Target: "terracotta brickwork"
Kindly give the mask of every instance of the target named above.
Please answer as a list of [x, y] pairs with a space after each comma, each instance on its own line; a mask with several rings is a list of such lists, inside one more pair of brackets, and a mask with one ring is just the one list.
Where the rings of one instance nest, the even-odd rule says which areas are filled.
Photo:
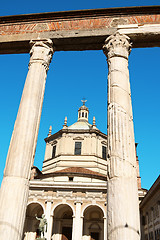
[[108, 28], [112, 27], [116, 27], [119, 23], [119, 25], [128, 24], [136, 24], [140, 25], [149, 24], [160, 24], [160, 14], [155, 14], [157, 15], [140, 15], [134, 16], [108, 17], [102, 17], [98, 18], [94, 17], [90, 18], [73, 19], [61, 19], [60, 21], [56, 20], [45, 20], [37, 22], [37, 21], [33, 22], [29, 22], [23, 23], [25, 22], [15, 23], [5, 24], [1, 23], [0, 26], [0, 35], [9, 35], [20, 34], [33, 33], [37, 33], [55, 31], [87, 30], [95, 30]]

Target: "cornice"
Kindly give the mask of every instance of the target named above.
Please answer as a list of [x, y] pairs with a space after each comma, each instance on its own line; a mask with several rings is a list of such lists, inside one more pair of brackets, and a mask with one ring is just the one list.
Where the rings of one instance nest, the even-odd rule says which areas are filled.
[[76, 176], [90, 178], [98, 179], [100, 180], [107, 181], [107, 176], [99, 174], [96, 174], [96, 171], [95, 174], [78, 172], [74, 172], [70, 171], [72, 172], [58, 171], [60, 172], [55, 172], [46, 174], [42, 174], [38, 176], [38, 179], [44, 179], [52, 177], [65, 176]]
[[71, 129], [61, 129], [61, 130], [50, 136], [44, 139], [46, 143], [51, 141], [59, 137], [60, 135], [61, 137], [63, 133], [70, 134], [68, 133], [78, 134], [89, 133], [89, 134], [96, 133], [94, 134], [99, 135], [107, 139], [107, 134], [106, 134], [102, 132], [98, 129], [75, 129], [77, 130]]
[[160, 7], [159, 5], [157, 6], [145, 6], [127, 7], [113, 8], [93, 9], [79, 10], [67, 11], [63, 11], [51, 12], [41, 13], [23, 14], [19, 15], [1, 16], [0, 19], [0, 24], [9, 23], [27, 22], [38, 21], [40, 22], [46, 20], [60, 19], [81, 18], [93, 17], [108, 16], [116, 17], [117, 16], [123, 16], [133, 14], [131, 15], [138, 14], [142, 15], [149, 14], [155, 14], [160, 13]]
[[[60, 136], [62, 136], [62, 133], [67, 131], [63, 129], [62, 129], [60, 130], [54, 134], [52, 134], [52, 135], [45, 138], [44, 140], [46, 143], [51, 141], [52, 140], [53, 140], [59, 137]], [[62, 132], [62, 130], [63, 130], [63, 131]]]
[[71, 189], [80, 189], [84, 190], [88, 189], [89, 190], [93, 190], [93, 189], [98, 191], [102, 190], [106, 192], [107, 192], [107, 186], [106, 182], [102, 183], [89, 183], [83, 182], [85, 183], [69, 182], [51, 182], [35, 180], [31, 180], [30, 183], [30, 189], [32, 190], [34, 188], [38, 189], [42, 189], [44, 190], [45, 188], [50, 189], [66, 189], [64, 190]]
[[[65, 156], [73, 158], [72, 157], [76, 158], [75, 157], [75, 156], [75, 154], [69, 154], [61, 153], [63, 154], [59, 154], [54, 157], [54, 161], [55, 159], [57, 163], [58, 162], [62, 160], [63, 159], [58, 158], [61, 157], [67, 157]], [[101, 159], [105, 161], [108, 161], [102, 158], [103, 157], [98, 156], [95, 154], [82, 154], [80, 155], [76, 155], [77, 156], [82, 157], [83, 159], [83, 163], [84, 161], [88, 162], [88, 159], [84, 160], [84, 156], [85, 157], [95, 157], [97, 160], [97, 158]], [[53, 160], [52, 156], [51, 158], [49, 158], [45, 160], [43, 160], [43, 163], [49, 162], [49, 161]], [[104, 141], [101, 142], [102, 144], [107, 146], [105, 142], [104, 144]], [[71, 161], [73, 160], [72, 158]], [[51, 164], [52, 166], [52, 163]]]
[[145, 205], [154, 195], [157, 191], [160, 191], [160, 174], [158, 177], [151, 187], [148, 191], [147, 193], [140, 204], [140, 208], [142, 209]]

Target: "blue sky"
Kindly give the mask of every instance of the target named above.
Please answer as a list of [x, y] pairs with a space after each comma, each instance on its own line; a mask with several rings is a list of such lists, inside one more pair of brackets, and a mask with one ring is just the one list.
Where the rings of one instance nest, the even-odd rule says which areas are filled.
[[[48, 135], [49, 126], [52, 125], [53, 129], [53, 133], [61, 129], [64, 121], [64, 117], [68, 116], [68, 126], [77, 121], [77, 111], [81, 104], [81, 100], [84, 96], [88, 100], [86, 104], [90, 109], [89, 121], [91, 122], [94, 115], [96, 119], [97, 126], [101, 131], [106, 133], [107, 117], [107, 76], [108, 72], [106, 58], [102, 51], [83, 51], [81, 52], [56, 52], [53, 57], [47, 77], [46, 88], [42, 113], [35, 160], [35, 165], [41, 169], [44, 156], [45, 146], [44, 138]], [[135, 135], [135, 140], [139, 143], [138, 148], [138, 153], [140, 164], [140, 172], [142, 180], [142, 188], [149, 188], [158, 176], [160, 171], [160, 156], [159, 152], [160, 146], [160, 142], [159, 138], [160, 134], [160, 108], [159, 104], [160, 100], [160, 93], [159, 95], [160, 83], [159, 75], [160, 67], [160, 48], [142, 48], [140, 49], [132, 49], [129, 59], [129, 64], [131, 87], [133, 108]], [[29, 54], [0, 55], [1, 79], [0, 98], [1, 108], [0, 131], [0, 183], [2, 179], [4, 167], [10, 140], [24, 84], [28, 69]], [[84, 9], [150, 5], [158, 5], [160, 1], [124, 1], [106, 1], [102, 0], [61, 1], [33, 1], [30, 0], [25, 3], [21, 1], [4, 1], [1, 3], [0, 16], [32, 13]]]

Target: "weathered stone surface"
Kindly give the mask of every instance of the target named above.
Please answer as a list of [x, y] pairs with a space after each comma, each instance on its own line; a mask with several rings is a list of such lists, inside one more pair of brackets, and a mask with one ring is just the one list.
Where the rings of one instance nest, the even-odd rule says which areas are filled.
[[[134, 42], [133, 47], [160, 46], [159, 40], [160, 32], [160, 7], [154, 6], [156, 7], [140, 7], [124, 8], [108, 9], [86, 10], [81, 11], [59, 12], [24, 15], [0, 17], [0, 54], [8, 53], [29, 52], [29, 42], [30, 40], [39, 38], [44, 39], [48, 38], [52, 39], [56, 47], [56, 51], [67, 50], [74, 50], [101, 49], [106, 38], [108, 36], [115, 33], [119, 29], [119, 25], [128, 27], [131, 31], [130, 39]], [[152, 25], [157, 25], [159, 31], [152, 31], [153, 27]], [[147, 25], [151, 26], [146, 30]], [[127, 34], [124, 30], [123, 34]], [[144, 33], [146, 37], [142, 37]], [[132, 28], [134, 24], [136, 27]]]
[[108, 61], [109, 72], [108, 75], [108, 145], [108, 156], [109, 160], [108, 177], [107, 200], [108, 220], [107, 218], [108, 226], [108, 240], [121, 240], [128, 239], [133, 240], [140, 239], [139, 207], [138, 202], [138, 192], [136, 176], [136, 163], [135, 146], [133, 126], [133, 121], [129, 78], [128, 65], [128, 57], [131, 45], [130, 40], [128, 36], [117, 33], [109, 37], [106, 41], [103, 49]]
[[[139, 220], [136, 167], [136, 163], [134, 139], [130, 90], [128, 67], [128, 57], [130, 49], [130, 38], [133, 43], [133, 47], [160, 46], [160, 7], [142, 7], [77, 11], [58, 13], [37, 14], [3, 17], [0, 18], [0, 53], [17, 53], [30, 51], [30, 40], [34, 40], [32, 44], [31, 56], [27, 78], [9, 149], [0, 195], [1, 210], [0, 211], [0, 239], [7, 239], [20, 240], [22, 235], [23, 226], [28, 194], [28, 181], [31, 167], [34, 157], [40, 118], [44, 92], [46, 75], [53, 51], [50, 41], [36, 40], [49, 38], [54, 41], [55, 51], [71, 50], [101, 49], [105, 39], [110, 36], [107, 40], [104, 47], [104, 51], [108, 59], [109, 70], [108, 83], [108, 142], [109, 150], [108, 155], [110, 162], [108, 170], [108, 238], [110, 240], [122, 239], [139, 240]], [[80, 205], [76, 205], [78, 214], [75, 221], [81, 226], [80, 213]], [[50, 221], [50, 227], [52, 221], [49, 215], [51, 204], [48, 204], [47, 216]], [[37, 182], [35, 182], [33, 187], [37, 187]], [[83, 188], [88, 187], [83, 183]]]
[[21, 240], [22, 236], [23, 228], [28, 197], [30, 171], [34, 158], [38, 132], [41, 113], [47, 72], [53, 53], [52, 43], [51, 39], [42, 41], [31, 42], [32, 47], [30, 52], [31, 56], [29, 65], [29, 69], [24, 88], [19, 109], [12, 136], [8, 153], [0, 194], [0, 200], [1, 204], [0, 213], [0, 239], [4, 239]]

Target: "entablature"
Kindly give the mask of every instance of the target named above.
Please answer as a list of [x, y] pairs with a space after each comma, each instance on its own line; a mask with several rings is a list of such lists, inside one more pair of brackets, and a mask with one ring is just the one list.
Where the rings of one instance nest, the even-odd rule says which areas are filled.
[[[104, 132], [103, 134], [99, 129], [94, 129], [90, 128], [92, 129], [75, 129], [77, 130], [71, 129], [62, 129], [54, 134], [44, 139], [46, 143], [51, 141], [55, 141], [57, 139], [62, 137], [62, 134], [71, 134], [69, 133], [77, 135], [79, 134], [81, 135], [79, 137], [82, 138], [82, 135], [81, 134], [85, 134], [84, 137], [88, 132], [88, 134], [92, 134], [95, 133], [95, 134], [100, 136], [106, 139], [107, 141], [107, 136]], [[77, 137], [73, 137], [76, 138], [79, 136], [75, 136]]]
[[133, 43], [133, 47], [159, 47], [160, 43], [159, 39], [160, 35], [160, 6], [149, 6], [145, 7], [132, 7], [118, 8], [98, 9], [58, 12], [33, 14], [0, 17], [0, 54], [13, 53], [28, 53], [30, 49], [29, 41], [33, 40], [40, 39], [51, 39], [54, 44], [55, 51], [101, 50], [105, 40], [109, 35], [113, 34], [117, 31], [128, 35]]

